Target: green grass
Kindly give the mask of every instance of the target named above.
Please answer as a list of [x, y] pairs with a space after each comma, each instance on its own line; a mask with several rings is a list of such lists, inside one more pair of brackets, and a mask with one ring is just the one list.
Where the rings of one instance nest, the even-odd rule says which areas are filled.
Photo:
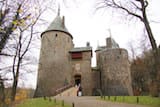
[[107, 97], [106, 95], [105, 100], [109, 101], [118, 102], [128, 103], [135, 104], [147, 105], [151, 107], [160, 107], [160, 98], [158, 98], [147, 96], [138, 96], [138, 98], [137, 100], [137, 96], [117, 96], [115, 99], [115, 96], [110, 96], [110, 100], [108, 99], [108, 95]]
[[[28, 99], [22, 102], [15, 107], [62, 107], [62, 101], [56, 101], [56, 104], [54, 100], [48, 101], [50, 100], [45, 100], [42, 98], [37, 98], [35, 99]], [[64, 104], [64, 107], [71, 107], [71, 106]]]

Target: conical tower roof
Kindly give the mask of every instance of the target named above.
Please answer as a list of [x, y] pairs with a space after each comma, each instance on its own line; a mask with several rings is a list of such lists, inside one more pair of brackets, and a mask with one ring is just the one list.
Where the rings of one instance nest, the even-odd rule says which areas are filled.
[[64, 24], [63, 20], [58, 14], [52, 23], [51, 23], [47, 29], [47, 31], [50, 30], [58, 30], [62, 31], [67, 32], [69, 33], [67, 29]]
[[69, 32], [65, 25], [65, 19], [64, 15], [61, 19], [60, 14], [60, 9], [58, 9], [58, 13], [54, 20], [53, 21], [49, 26], [42, 34], [46, 32], [53, 31], [58, 31], [66, 33], [70, 35], [71, 37], [72, 38], [73, 38], [71, 34]]

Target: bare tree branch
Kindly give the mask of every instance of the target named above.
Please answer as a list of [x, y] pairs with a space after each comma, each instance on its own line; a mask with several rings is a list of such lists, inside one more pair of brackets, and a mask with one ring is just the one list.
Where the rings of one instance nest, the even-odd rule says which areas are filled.
[[[152, 72], [154, 74], [154, 78], [151, 79], [157, 84], [157, 80], [158, 81], [160, 82], [160, 77], [159, 79], [158, 74], [160, 74], [160, 53], [158, 49], [158, 47], [155, 40], [154, 36], [152, 32], [151, 26], [150, 26], [146, 12], [146, 8], [147, 8], [149, 4], [147, 0], [135, 0], [130, 1], [130, 0], [126, 2], [125, 0], [125, 2], [122, 0], [102, 0], [105, 1], [101, 4], [103, 4], [103, 7], [111, 8], [121, 10], [119, 11], [124, 11], [129, 14], [127, 15], [134, 16], [136, 18], [140, 19], [143, 23], [147, 32], [149, 40], [150, 40], [150, 43], [152, 47], [152, 51], [154, 56], [154, 61], [155, 61], [153, 65], [154, 67], [152, 68], [154, 68]], [[152, 95], [154, 96], [157, 96], [158, 94], [156, 90], [156, 95]], [[128, 5], [131, 3], [133, 5]], [[135, 4], [138, 3], [139, 3], [139, 5]]]

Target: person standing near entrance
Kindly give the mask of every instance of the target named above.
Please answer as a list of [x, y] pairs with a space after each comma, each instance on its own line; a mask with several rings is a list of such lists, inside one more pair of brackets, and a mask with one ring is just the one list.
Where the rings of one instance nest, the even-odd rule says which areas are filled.
[[78, 92], [78, 96], [82, 96], [82, 88], [79, 84]]

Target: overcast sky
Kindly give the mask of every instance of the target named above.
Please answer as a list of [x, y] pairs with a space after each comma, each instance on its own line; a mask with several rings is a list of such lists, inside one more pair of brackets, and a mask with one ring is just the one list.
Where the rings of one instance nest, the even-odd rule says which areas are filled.
[[[86, 46], [86, 42], [90, 42], [90, 44], [93, 48], [93, 55], [94, 55], [92, 59], [93, 61], [92, 66], [96, 66], [95, 59], [95, 54], [94, 52], [98, 45], [101, 46], [106, 45], [106, 43], [105, 39], [110, 36], [108, 30], [109, 28], [111, 31], [111, 35], [119, 45], [122, 48], [129, 50], [129, 43], [133, 43], [136, 49], [140, 44], [139, 40], [144, 39], [140, 36], [143, 35], [143, 25], [140, 21], [136, 20], [134, 20], [130, 23], [124, 19], [121, 15], [116, 14], [109, 10], [103, 10], [95, 11], [96, 5], [96, 1], [99, 1], [97, 0], [75, 0], [71, 1], [67, 0], [68, 1], [65, 5], [59, 0], [59, 2], [61, 9], [61, 13], [60, 11], [61, 16], [65, 16], [65, 23], [67, 28], [72, 35], [73, 37], [73, 41], [75, 45], [75, 47], [81, 47]], [[151, 26], [157, 43], [160, 44], [160, 37], [158, 36], [160, 33], [160, 23], [156, 23], [152, 21], [155, 21], [160, 22], [160, 11], [159, 13], [160, 7], [160, 0], [148, 0], [151, 1], [151, 2], [148, 8], [148, 15], [150, 20], [152, 20]], [[52, 22], [56, 16], [58, 14], [54, 11], [50, 11], [50, 10], [44, 13], [43, 17], [49, 22], [48, 24]], [[25, 86], [35, 87], [36, 85], [36, 74], [33, 75], [29, 73], [30, 77]], [[47, 25], [42, 28], [42, 33], [49, 26]]]
[[[98, 46], [105, 45], [106, 43], [105, 39], [110, 36], [109, 33], [108, 29], [112, 30], [111, 31], [111, 35], [120, 46], [121, 48], [125, 48], [129, 50], [129, 44], [131, 41], [135, 48], [139, 47], [141, 40], [145, 38], [142, 37], [143, 33], [143, 23], [142, 23], [138, 20], [131, 20], [131, 22], [125, 20], [127, 19], [121, 16], [123, 15], [116, 14], [114, 10], [113, 14], [111, 10], [103, 9], [96, 11], [97, 3], [98, 0], [74, 0], [69, 2], [69, 1], [64, 5], [61, 0], [59, 2], [61, 9], [61, 16], [65, 16], [65, 20], [66, 26], [71, 34], [72, 34], [74, 43], [76, 47], [86, 46], [86, 41], [90, 42], [90, 43], [93, 48], [93, 52], [97, 47]], [[160, 25], [160, 11], [159, 13], [160, 7], [160, 0], [150, 0], [150, 4], [148, 8], [148, 13], [149, 19], [153, 22], [149, 24], [151, 24], [154, 35], [156, 40], [159, 45], [160, 43], [160, 39], [158, 36], [160, 33], [160, 29], [159, 31]], [[50, 12], [48, 12], [48, 21], [51, 22], [53, 21], [55, 16], [56, 16], [56, 13]], [[92, 65], [95, 66], [95, 58], [94, 56], [92, 63], [93, 61]], [[156, 23], [152, 21], [159, 21], [159, 23]]]

